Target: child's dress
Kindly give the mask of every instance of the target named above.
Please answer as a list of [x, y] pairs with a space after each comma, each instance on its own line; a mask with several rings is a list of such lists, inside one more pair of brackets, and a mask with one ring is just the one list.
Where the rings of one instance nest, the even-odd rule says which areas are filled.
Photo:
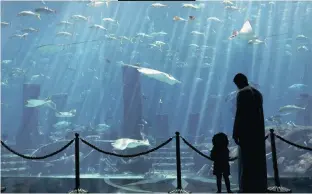
[[214, 162], [213, 163], [213, 174], [217, 176], [220, 175], [224, 174], [222, 175], [226, 176], [230, 175], [229, 155], [229, 151], [228, 148], [222, 149], [224, 150], [217, 150], [213, 148], [211, 151], [211, 158], [212, 158]]

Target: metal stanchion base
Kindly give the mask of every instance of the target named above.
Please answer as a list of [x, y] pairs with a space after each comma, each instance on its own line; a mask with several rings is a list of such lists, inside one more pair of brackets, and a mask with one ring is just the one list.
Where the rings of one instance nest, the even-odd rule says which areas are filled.
[[78, 189], [74, 189], [74, 190], [69, 192], [69, 194], [74, 193], [88, 193], [88, 191], [80, 188]]
[[1, 192], [4, 192], [6, 189], [6, 187], [1, 187]]
[[281, 186], [271, 186], [273, 187], [269, 187], [267, 190], [268, 193], [290, 193], [292, 192], [291, 189], [286, 188]]
[[192, 193], [183, 189], [182, 189], [177, 188], [173, 190], [167, 193]]

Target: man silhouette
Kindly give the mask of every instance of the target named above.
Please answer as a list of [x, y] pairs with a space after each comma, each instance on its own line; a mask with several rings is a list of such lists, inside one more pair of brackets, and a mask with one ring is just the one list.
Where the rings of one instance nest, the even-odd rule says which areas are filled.
[[240, 191], [246, 193], [265, 193], [267, 189], [267, 171], [266, 167], [265, 136], [265, 131], [263, 109], [262, 105], [263, 103], [262, 94], [256, 89], [250, 86], [249, 86], [247, 77], [244, 74], [238, 73], [233, 80], [239, 90], [237, 94], [237, 105], [233, 133], [233, 138], [235, 142], [240, 148], [240, 155], [241, 157], [239, 162], [240, 182]]

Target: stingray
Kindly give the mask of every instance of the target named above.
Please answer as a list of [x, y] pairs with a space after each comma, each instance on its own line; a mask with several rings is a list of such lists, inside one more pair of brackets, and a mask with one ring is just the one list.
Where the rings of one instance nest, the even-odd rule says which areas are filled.
[[110, 144], [115, 148], [113, 149], [120, 150], [124, 150], [128, 148], [133, 148], [141, 146], [150, 146], [149, 140], [148, 139], [144, 140], [138, 140], [127, 138], [123, 138], [119, 139], [115, 140], [116, 141]]
[[247, 20], [243, 25], [243, 26], [240, 30], [240, 31], [235, 30], [229, 38], [231, 40], [236, 37], [239, 38], [246, 40], [252, 40], [257, 39], [257, 38], [254, 33], [251, 25], [249, 20]]
[[106, 178], [104, 180], [106, 184], [107, 184], [114, 187], [124, 190], [133, 192], [138, 193], [138, 192], [143, 193], [151, 193], [151, 191], [143, 190], [137, 188], [133, 188], [122, 186], [112, 183], [110, 179]]
[[125, 64], [125, 66], [127, 66], [135, 68], [142, 74], [149, 77], [170, 85], [175, 85], [173, 84], [181, 83], [180, 81], [175, 78], [171, 75], [167, 73], [162, 72], [154, 69], [146, 68], [133, 65], [129, 65]]
[[30, 99], [26, 101], [26, 105], [25, 106], [30, 108], [34, 108], [42, 106], [46, 106], [54, 110], [56, 110], [56, 105], [53, 101], [48, 98], [44, 100], [34, 99]]

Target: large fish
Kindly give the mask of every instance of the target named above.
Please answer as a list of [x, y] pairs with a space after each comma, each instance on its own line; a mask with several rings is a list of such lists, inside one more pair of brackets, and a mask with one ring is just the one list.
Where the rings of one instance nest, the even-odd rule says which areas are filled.
[[56, 123], [53, 125], [54, 128], [58, 130], [65, 129], [71, 126], [72, 123], [67, 121], [60, 121]]
[[90, 128], [96, 131], [102, 133], [100, 132], [105, 132], [109, 130], [109, 129], [112, 127], [104, 123], [102, 124], [98, 124], [95, 128], [91, 127], [91, 123], [90, 126]]
[[163, 72], [156, 70], [148, 68], [145, 68], [133, 65], [129, 65], [125, 64], [125, 66], [127, 66], [135, 68], [142, 74], [157, 80], [168, 84], [171, 85], [178, 84], [176, 83], [181, 83], [180, 81], [173, 77], [173, 76]]
[[308, 87], [306, 84], [294, 84], [290, 86], [289, 85], [288, 89], [296, 90], [300, 90], [305, 88]]
[[34, 16], [40, 20], [41, 20], [40, 14], [32, 12], [33, 11], [22, 11], [20, 12], [16, 15], [21, 16]]
[[116, 141], [110, 144], [115, 148], [113, 149], [120, 150], [124, 150], [129, 148], [133, 148], [141, 146], [150, 146], [149, 140], [148, 139], [142, 140], [138, 140], [127, 138], [123, 138], [119, 139], [115, 140]]
[[42, 106], [46, 106], [54, 110], [56, 110], [56, 104], [51, 100], [49, 99], [51, 98], [48, 98], [44, 100], [35, 99], [31, 99], [26, 101], [26, 105], [25, 106], [30, 108], [34, 108]]
[[72, 109], [74, 110], [71, 110], [67, 112], [55, 112], [55, 115], [56, 117], [65, 118], [75, 117], [76, 113], [76, 109]]
[[243, 25], [243, 27], [239, 30], [241, 31], [237, 31], [235, 30], [229, 38], [231, 40], [236, 37], [242, 39], [246, 40], [248, 41], [257, 39], [257, 38], [254, 33], [251, 25], [248, 19]]
[[285, 106], [284, 106], [279, 109], [279, 112], [285, 115], [290, 114], [294, 112], [305, 110], [307, 109], [305, 108], [294, 105], [287, 105]]

